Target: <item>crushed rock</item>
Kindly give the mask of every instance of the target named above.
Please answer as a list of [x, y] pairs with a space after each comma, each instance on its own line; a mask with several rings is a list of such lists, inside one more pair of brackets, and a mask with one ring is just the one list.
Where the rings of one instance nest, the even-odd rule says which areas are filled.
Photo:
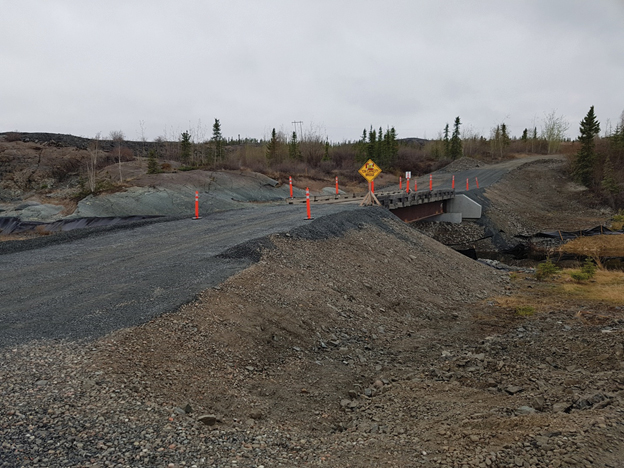
[[[524, 318], [502, 313], [497, 301], [513, 290], [507, 274], [465, 258], [398, 221], [384, 218], [380, 224], [365, 223], [324, 241], [318, 232], [299, 231], [271, 238], [272, 249], [264, 249], [258, 263], [198, 297], [196, 301], [141, 326], [119, 331], [94, 342], [35, 342], [0, 350], [0, 466], [212, 466], [216, 467], [303, 466], [414, 466], [485, 467], [617, 466], [624, 453], [622, 344], [620, 334], [600, 331], [622, 329], [618, 316], [598, 326], [586, 326], [564, 311]], [[510, 395], [509, 387], [524, 389]]]

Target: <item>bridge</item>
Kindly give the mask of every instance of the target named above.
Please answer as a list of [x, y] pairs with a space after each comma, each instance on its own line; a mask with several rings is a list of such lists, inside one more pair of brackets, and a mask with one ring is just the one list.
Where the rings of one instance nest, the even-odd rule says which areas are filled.
[[[427, 219], [433, 221], [443, 221], [455, 223], [460, 223], [465, 219], [477, 219], [481, 217], [482, 207], [465, 195], [456, 193], [454, 189], [438, 189], [430, 191], [426, 190], [408, 193], [404, 190], [382, 191], [375, 193], [376, 197], [382, 206], [386, 208], [402, 220], [409, 223]], [[359, 203], [364, 195], [357, 196], [353, 194], [340, 194], [338, 195], [316, 195], [311, 197], [311, 202], [322, 203]], [[305, 203], [305, 199], [290, 200], [289, 203]]]

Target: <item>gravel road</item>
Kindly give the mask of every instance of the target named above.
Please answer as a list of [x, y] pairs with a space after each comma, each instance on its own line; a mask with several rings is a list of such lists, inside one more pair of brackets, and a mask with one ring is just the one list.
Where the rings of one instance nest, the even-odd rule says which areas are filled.
[[[0, 254], [0, 294], [3, 300], [0, 306], [0, 347], [40, 338], [96, 338], [116, 329], [139, 324], [190, 301], [201, 291], [244, 269], [251, 261], [248, 252], [238, 256], [223, 258], [219, 254], [239, 244], [280, 232], [285, 232], [306, 223], [304, 205], [298, 204], [289, 206], [264, 206], [209, 215], [198, 221], [187, 219], [113, 231], [65, 242], [46, 241], [44, 247], [28, 251]], [[456, 188], [458, 192], [465, 190], [465, 178], [479, 177], [481, 188], [493, 184], [506, 173], [526, 163], [553, 156], [533, 156], [456, 173]], [[313, 216], [321, 216], [358, 208], [357, 204], [314, 204]], [[451, 174], [436, 174], [433, 181], [436, 189], [450, 187]], [[419, 180], [419, 187], [429, 186], [427, 177]]]
[[[466, 179], [469, 179], [469, 191], [474, 191], [476, 188], [476, 178], [479, 182], [479, 188], [484, 188], [496, 184], [504, 175], [517, 168], [525, 164], [539, 160], [554, 159], [561, 159], [566, 157], [561, 155], [537, 155], [500, 162], [496, 164], [484, 165], [481, 167], [464, 170], [449, 172], [444, 169], [433, 173], [433, 189], [450, 189], [452, 184], [452, 176], [455, 175], [455, 189], [457, 193], [461, 193], [466, 192]], [[429, 186], [429, 174], [416, 178], [419, 191], [428, 190]], [[398, 185], [386, 188], [382, 191], [398, 190]], [[413, 180], [410, 185], [413, 187]]]
[[[248, 266], [251, 262], [248, 253], [221, 258], [219, 254], [239, 244], [280, 232], [285, 232], [309, 222], [305, 220], [305, 207], [297, 205], [259, 207], [213, 214], [196, 221], [189, 219], [147, 225], [94, 235], [70, 242], [62, 242], [37, 249], [0, 255], [0, 348], [34, 339], [74, 339], [99, 337], [113, 330], [139, 324], [188, 302], [204, 289], [214, 286]], [[342, 211], [358, 209], [355, 205], [315, 205], [313, 215], [318, 217]]]

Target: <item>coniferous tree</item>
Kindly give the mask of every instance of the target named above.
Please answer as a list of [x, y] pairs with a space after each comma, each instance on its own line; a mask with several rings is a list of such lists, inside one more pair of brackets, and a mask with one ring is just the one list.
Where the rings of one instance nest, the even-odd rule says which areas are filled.
[[521, 139], [524, 143], [525, 145], [525, 152], [529, 151], [528, 150], [528, 130], [526, 127], [523, 131]]
[[460, 136], [460, 131], [459, 126], [460, 128], [461, 122], [459, 116], [455, 118], [453, 134], [450, 141], [450, 155], [451, 159], [456, 159], [462, 156], [462, 144]]
[[595, 168], [595, 143], [594, 139], [599, 133], [600, 129], [600, 125], [596, 118], [594, 111], [594, 106], [591, 106], [587, 114], [580, 124], [580, 135], [578, 139], [582, 146], [576, 156], [573, 173], [576, 180], [587, 187], [593, 186], [593, 176]]
[[491, 137], [490, 141], [491, 145], [491, 151], [493, 156], [498, 154], [502, 154], [502, 144], [501, 130], [500, 125], [497, 125], [496, 128], [491, 131]]
[[190, 135], [188, 131], [186, 131], [181, 134], [180, 149], [180, 156], [181, 160], [184, 164], [188, 164], [190, 160], [191, 155], [191, 151], [192, 143], [191, 145]]
[[297, 139], [297, 135], [295, 131], [293, 131], [290, 144], [289, 145], [289, 157], [292, 159], [297, 160], [301, 160], [302, 158], [302, 153], [299, 147], [299, 144]]
[[448, 122], [444, 129], [444, 135], [443, 139], [444, 143], [444, 156], [445, 158], [449, 158], [451, 154], [450, 141], [449, 126]]
[[213, 135], [211, 141], [213, 142], [214, 158], [215, 162], [222, 160], [223, 156], [223, 137], [221, 131], [221, 127], [220, 122], [216, 117], [213, 126]]
[[503, 153], [505, 149], [506, 148], [510, 145], [511, 141], [511, 140], [508, 133], [507, 128], [505, 123], [501, 123], [501, 158], [503, 155]]
[[383, 131], [382, 127], [379, 127], [378, 139], [377, 144], [375, 150], [375, 157], [377, 161], [381, 164], [385, 163], [384, 162], [384, 142]]
[[381, 149], [379, 159], [379, 164], [388, 169], [391, 165], [390, 148], [390, 131], [386, 130], [383, 134], [383, 139], [379, 142]]
[[614, 167], [608, 154], [603, 167], [603, 178], [601, 182], [601, 185], [604, 190], [611, 195], [615, 195], [619, 193], [620, 189], [616, 179], [614, 175], [615, 171]]
[[367, 148], [367, 154], [369, 159], [373, 159], [374, 160], [376, 152], [377, 144], [377, 136], [376, 131], [372, 129], [372, 125], [370, 130], [369, 133], [369, 140]]
[[397, 140], [397, 133], [394, 127], [391, 127], [390, 132], [389, 138], [390, 146], [390, 164], [393, 165], [397, 163], [398, 157], [399, 144]]
[[360, 140], [356, 144], [356, 161], [359, 163], [363, 163], [367, 160], [368, 152], [367, 137], [367, 133], [366, 129], [364, 129]]
[[156, 157], [156, 153], [154, 149], [151, 149], [148, 154], [148, 168], [147, 173], [150, 174], [156, 174], [160, 172], [160, 171]]
[[328, 141], [326, 141], [324, 147], [324, 154], [322, 160], [325, 161], [330, 161], [331, 159], [329, 155], [329, 151], [330, 145]]
[[266, 153], [266, 157], [269, 165], [271, 165], [277, 162], [277, 152], [279, 143], [277, 137], [277, 133], [274, 127], [271, 134], [271, 138], [267, 145]]

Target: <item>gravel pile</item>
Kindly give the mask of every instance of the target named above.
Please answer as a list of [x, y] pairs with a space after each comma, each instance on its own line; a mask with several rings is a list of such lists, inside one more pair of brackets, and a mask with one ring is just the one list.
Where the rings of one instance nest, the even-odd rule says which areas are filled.
[[[271, 237], [271, 243], [254, 243], [259, 262], [177, 310], [140, 326], [115, 332], [96, 341], [34, 342], [0, 349], [0, 467], [30, 466], [37, 467], [294, 467], [298, 466], [365, 467], [390, 466], [505, 467], [620, 466], [624, 451], [623, 405], [624, 377], [621, 309], [611, 307], [594, 318], [567, 308], [520, 318], [507, 303], [518, 290], [531, 290], [539, 285], [530, 277], [511, 282], [508, 274], [473, 261], [445, 247], [399, 221], [381, 216], [322, 237], [318, 224]], [[226, 255], [248, 255], [249, 247]]]
[[470, 248], [487, 237], [484, 227], [474, 223], [468, 222], [464, 222], [457, 224], [455, 223], [441, 222], [421, 221], [412, 224], [412, 226], [430, 237], [443, 244], [449, 246], [456, 248]]
[[476, 160], [472, 158], [466, 157], [462, 157], [452, 162], [437, 172], [446, 173], [450, 173], [464, 171], [481, 167], [482, 167], [487, 165], [481, 161]]

